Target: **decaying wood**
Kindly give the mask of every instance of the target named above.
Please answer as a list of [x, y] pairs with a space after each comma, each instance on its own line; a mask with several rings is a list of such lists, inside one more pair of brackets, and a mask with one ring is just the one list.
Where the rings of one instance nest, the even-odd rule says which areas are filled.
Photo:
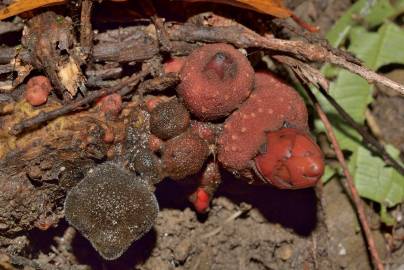
[[83, 106], [89, 104], [102, 97], [116, 92], [120, 90], [124, 87], [128, 87], [129, 91], [132, 89], [133, 85], [138, 83], [140, 79], [141, 79], [149, 73], [149, 69], [146, 67], [139, 73], [134, 75], [127, 79], [122, 81], [120, 84], [108, 89], [103, 89], [96, 91], [92, 92], [84, 98], [71, 103], [58, 109], [53, 110], [49, 112], [42, 112], [35, 116], [31, 118], [26, 119], [15, 125], [14, 125], [10, 131], [10, 134], [17, 135], [29, 128], [35, 126], [40, 125], [61, 116], [79, 109]]
[[[11, 236], [35, 227], [45, 230], [58, 222], [59, 218], [63, 217], [63, 203], [66, 190], [74, 186], [97, 161], [122, 157], [126, 148], [126, 140], [128, 127], [144, 122], [144, 114], [139, 105], [139, 101], [135, 100], [128, 102], [119, 116], [112, 119], [100, 111], [99, 106], [62, 116], [50, 121], [46, 124], [35, 129], [17, 136], [10, 135], [8, 132], [16, 122], [42, 111], [54, 111], [64, 107], [58, 102], [50, 100], [42, 109], [35, 109], [24, 100], [20, 101], [15, 104], [13, 113], [2, 117], [2, 127], [0, 135], [0, 221], [3, 235]], [[108, 131], [114, 135], [114, 144], [105, 142], [104, 137]]]

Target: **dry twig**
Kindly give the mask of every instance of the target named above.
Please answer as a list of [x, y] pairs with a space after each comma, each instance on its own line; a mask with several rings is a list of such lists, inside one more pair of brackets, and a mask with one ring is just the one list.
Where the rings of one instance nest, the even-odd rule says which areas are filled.
[[171, 25], [167, 30], [172, 40], [192, 42], [226, 42], [242, 48], [249, 48], [251, 47], [267, 49], [284, 53], [306, 61], [321, 62], [327, 62], [345, 68], [351, 72], [359, 75], [371, 83], [377, 82], [390, 88], [404, 96], [404, 86], [372, 71], [365, 67], [349, 61], [342, 56], [336, 55], [331, 51], [321, 45], [308, 43], [303, 41], [295, 41], [264, 37], [243, 26], [239, 25], [220, 27], [212, 27], [198, 26], [190, 24], [183, 25]]
[[87, 57], [90, 52], [92, 47], [93, 37], [93, 33], [91, 21], [91, 13], [93, 4], [93, 0], [84, 0], [82, 3], [81, 15], [80, 36], [80, 44], [83, 49]]

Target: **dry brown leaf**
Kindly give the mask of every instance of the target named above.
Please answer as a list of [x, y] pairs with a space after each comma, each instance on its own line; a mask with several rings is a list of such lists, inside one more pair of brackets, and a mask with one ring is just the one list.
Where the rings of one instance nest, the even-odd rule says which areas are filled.
[[283, 6], [283, 0], [183, 0], [189, 2], [209, 2], [220, 3], [234, 6], [242, 8], [248, 9], [262, 13], [271, 15], [280, 18], [285, 18], [289, 17], [293, 14], [290, 10]]
[[[238, 7], [256, 11], [262, 13], [271, 15], [280, 18], [286, 18], [292, 15], [292, 13], [290, 10], [283, 6], [283, 0], [183, 0], [189, 2], [212, 2], [226, 4]], [[57, 5], [62, 4], [66, 2], [65, 0], [15, 0], [14, 2], [5, 8], [0, 10], [0, 20], [2, 20], [19, 14], [28, 11], [38, 8], [51, 5]], [[111, 0], [117, 2], [125, 1], [126, 0]]]
[[41, 7], [52, 5], [64, 4], [65, 0], [15, 0], [15, 1], [5, 8], [0, 10], [0, 20], [2, 20], [19, 14], [28, 11]]

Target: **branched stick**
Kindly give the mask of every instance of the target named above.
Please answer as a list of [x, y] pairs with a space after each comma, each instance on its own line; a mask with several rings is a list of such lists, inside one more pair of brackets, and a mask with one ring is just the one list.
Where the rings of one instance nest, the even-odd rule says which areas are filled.
[[377, 82], [390, 88], [404, 96], [404, 86], [385, 77], [365, 67], [349, 61], [342, 56], [336, 55], [331, 51], [321, 45], [308, 43], [303, 41], [295, 41], [264, 37], [241, 25], [224, 26], [214, 27], [198, 26], [191, 24], [186, 24], [182, 25], [173, 25], [166, 30], [172, 40], [192, 42], [226, 42], [242, 48], [248, 48], [253, 47], [258, 48], [262, 48], [285, 53], [306, 61], [323, 62], [327, 62], [345, 68], [351, 72], [359, 75], [371, 83]]
[[[76, 110], [83, 106], [88, 104], [94, 101], [103, 96], [118, 92], [120, 90], [125, 87], [130, 87], [136, 84], [150, 72], [150, 68], [146, 65], [139, 73], [135, 74], [128, 78], [129, 79], [124, 80], [114, 87], [107, 89], [101, 89], [97, 91], [92, 92], [87, 96], [80, 100], [78, 100], [55, 110], [47, 112], [42, 112], [35, 116], [31, 118], [26, 119], [15, 125], [10, 131], [10, 135], [17, 135], [21, 133], [25, 130], [31, 127], [42, 124], [48, 121], [55, 119], [60, 116], [67, 114]], [[124, 92], [127, 94], [128, 90]]]
[[305, 86], [305, 89], [312, 102], [317, 112], [325, 127], [329, 138], [333, 146], [337, 156], [339, 163], [340, 163], [346, 178], [346, 183], [351, 193], [352, 200], [356, 208], [362, 228], [363, 229], [370, 253], [373, 260], [374, 266], [379, 270], [384, 270], [384, 267], [376, 247], [375, 243], [367, 218], [364, 207], [357, 190], [354, 184], [352, 176], [349, 171], [348, 166], [344, 157], [341, 149], [337, 140], [331, 124], [328, 118], [325, 113], [322, 109], [318, 101], [314, 95], [311, 91], [309, 87]]

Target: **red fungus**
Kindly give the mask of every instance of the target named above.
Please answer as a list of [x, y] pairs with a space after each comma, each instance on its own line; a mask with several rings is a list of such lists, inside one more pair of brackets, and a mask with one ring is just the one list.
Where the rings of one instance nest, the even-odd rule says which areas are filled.
[[255, 165], [259, 175], [266, 181], [279, 188], [294, 189], [309, 187], [315, 185], [322, 175], [324, 171], [324, 163], [322, 153], [320, 149], [305, 132], [291, 128], [285, 128], [267, 134], [267, 139], [264, 152], [259, 155], [255, 158]]
[[218, 159], [225, 168], [235, 171], [240, 171], [249, 168], [250, 161], [256, 156], [261, 145], [263, 145], [266, 139], [265, 132], [278, 130], [286, 125], [303, 130], [308, 130], [307, 121], [307, 111], [303, 100], [295, 90], [273, 75], [269, 73], [258, 72], [256, 76], [255, 88], [248, 99], [243, 103], [239, 110], [233, 113], [225, 122], [223, 131], [218, 140], [219, 145], [218, 152]]
[[254, 82], [254, 71], [246, 57], [240, 52], [229, 45], [225, 44], [209, 44], [195, 50], [188, 56], [180, 73], [181, 81], [177, 89], [178, 94], [183, 98], [186, 105], [191, 112], [200, 119], [207, 120], [217, 119], [227, 115], [237, 108], [249, 95]]
[[104, 129], [104, 133], [103, 140], [105, 143], [113, 143], [115, 139], [115, 137], [113, 129], [109, 127], [105, 127]]
[[38, 106], [43, 104], [46, 103], [49, 94], [52, 89], [52, 87], [48, 78], [44, 76], [35, 76], [30, 79], [27, 83], [26, 87], [25, 98], [32, 106]]

